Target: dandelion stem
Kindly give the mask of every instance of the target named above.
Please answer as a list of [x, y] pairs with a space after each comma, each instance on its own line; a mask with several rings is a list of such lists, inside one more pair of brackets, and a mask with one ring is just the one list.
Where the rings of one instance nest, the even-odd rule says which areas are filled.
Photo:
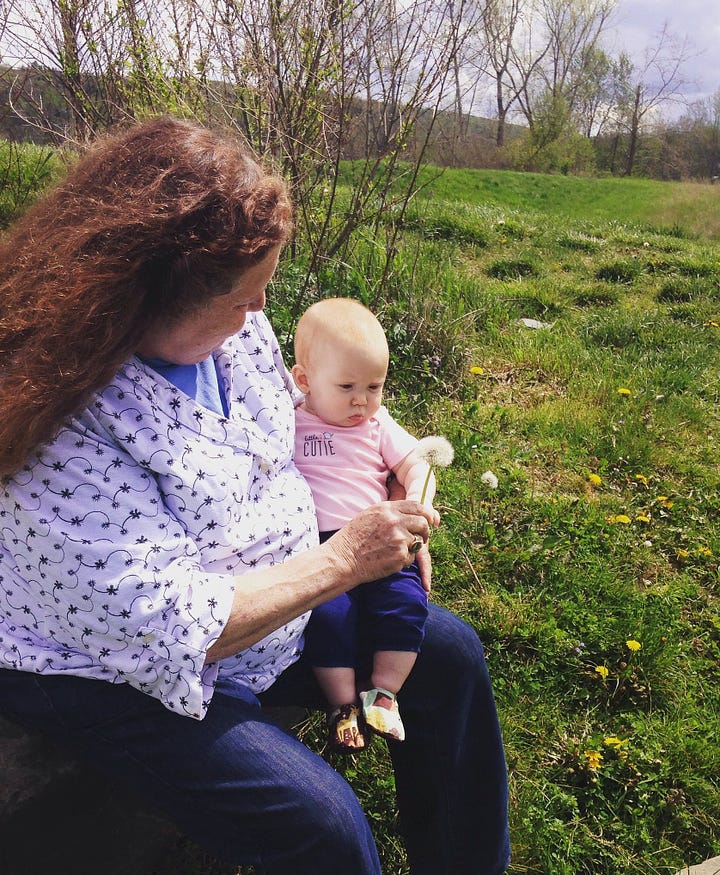
[[420, 503], [424, 504], [427, 491], [431, 474], [432, 474], [432, 467], [428, 465], [428, 469], [424, 483], [420, 499]]

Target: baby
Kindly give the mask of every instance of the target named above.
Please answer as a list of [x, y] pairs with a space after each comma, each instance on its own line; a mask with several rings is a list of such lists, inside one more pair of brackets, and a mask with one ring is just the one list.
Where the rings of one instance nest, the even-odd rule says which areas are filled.
[[[295, 462], [312, 488], [321, 537], [324, 541], [365, 507], [388, 499], [388, 479], [392, 473], [404, 488], [408, 499], [420, 501], [429, 466], [416, 452], [417, 440], [395, 422], [381, 403], [389, 361], [388, 343], [379, 321], [366, 307], [351, 299], [334, 298], [317, 302], [302, 315], [295, 333], [295, 360], [292, 375], [304, 398], [296, 410]], [[404, 741], [405, 734], [396, 697], [411, 671], [421, 647], [427, 610], [427, 597], [416, 560], [408, 567], [386, 578], [360, 586], [314, 609], [306, 633], [306, 652], [330, 707], [328, 722], [330, 747], [341, 752], [354, 752], [365, 747], [367, 726], [384, 737]], [[358, 691], [358, 656], [369, 649], [373, 656], [368, 690]], [[432, 509], [435, 479], [431, 473], [424, 501]], [[420, 538], [409, 549], [413, 555], [423, 546]], [[434, 511], [434, 525], [439, 524], [439, 515]]]

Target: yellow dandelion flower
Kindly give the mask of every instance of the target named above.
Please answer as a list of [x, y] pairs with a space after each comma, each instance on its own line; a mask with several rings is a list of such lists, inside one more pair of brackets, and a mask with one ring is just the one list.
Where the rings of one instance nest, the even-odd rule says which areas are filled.
[[676, 556], [681, 559], [683, 559], [688, 558], [690, 554], [688, 550], [682, 548], [678, 548], [676, 551]]
[[635, 477], [636, 480], [646, 485], [648, 484], [648, 479], [645, 475], [641, 474], [637, 474]]
[[608, 675], [609, 675], [609, 671], [606, 666], [602, 665], [595, 666], [595, 672], [601, 676], [603, 680], [607, 679]]
[[630, 517], [624, 514], [618, 514], [606, 518], [607, 522], [614, 524], [621, 524], [626, 525], [631, 523]]
[[476, 366], [472, 366], [470, 369], [470, 373], [477, 375], [482, 375], [484, 374], [484, 370], [482, 367]]
[[616, 736], [608, 736], [604, 738], [603, 743], [607, 746], [613, 747], [617, 749], [627, 744], [629, 739], [621, 739]]
[[645, 523], [650, 523], [651, 519], [647, 514], [643, 513], [638, 513], [635, 518], [636, 520], [637, 521]]
[[626, 641], [626, 645], [630, 651], [635, 652], [639, 651], [641, 648], [641, 643], [634, 639], [630, 639]]
[[598, 486], [602, 484], [602, 478], [598, 474], [594, 473], [590, 473], [588, 476], [588, 481], [594, 485]]
[[701, 546], [699, 549], [699, 553], [704, 556], [711, 556], [713, 555], [713, 551], [709, 548], [705, 546]]
[[659, 495], [661, 496], [657, 496], [657, 501], [665, 507], [669, 509], [673, 507], [674, 502], [668, 498], [670, 497], [663, 495]]
[[588, 763], [588, 768], [594, 772], [600, 769], [603, 758], [603, 754], [599, 751], [593, 750], [585, 750], [584, 753]]
[[633, 393], [627, 388], [625, 387], [621, 387], [617, 389], [617, 393], [620, 395], [625, 396], [629, 396]]

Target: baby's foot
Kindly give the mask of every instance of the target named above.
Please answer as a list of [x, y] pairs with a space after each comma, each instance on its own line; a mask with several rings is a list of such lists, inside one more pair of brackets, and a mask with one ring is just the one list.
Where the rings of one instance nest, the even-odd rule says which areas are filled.
[[363, 716], [366, 724], [383, 737], [400, 741], [405, 740], [405, 730], [401, 719], [395, 694], [383, 689], [376, 688], [359, 694], [363, 710]]
[[335, 709], [328, 715], [328, 743], [332, 750], [343, 753], [354, 753], [362, 750], [367, 746], [361, 723], [361, 716], [358, 707], [353, 704], [346, 704]]

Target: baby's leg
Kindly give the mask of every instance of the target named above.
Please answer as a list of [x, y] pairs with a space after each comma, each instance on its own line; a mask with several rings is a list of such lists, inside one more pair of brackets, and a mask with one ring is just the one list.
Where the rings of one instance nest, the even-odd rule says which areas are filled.
[[[374, 653], [373, 669], [371, 677], [372, 687], [397, 694], [408, 677], [417, 659], [417, 652], [405, 651], [381, 650]], [[375, 702], [381, 707], [391, 707], [391, 698], [383, 696]]]
[[355, 670], [351, 667], [336, 666], [338, 667], [314, 667], [315, 676], [331, 710], [346, 704], [354, 703], [357, 698]]
[[427, 616], [427, 595], [422, 586], [417, 566], [413, 566], [387, 578], [365, 586], [363, 605], [365, 622], [371, 630], [373, 661], [370, 679], [372, 689], [360, 694], [364, 717], [368, 725], [381, 735], [401, 741], [406, 735], [399, 712], [396, 696], [409, 676], [416, 662], [424, 634], [424, 623]]
[[305, 654], [313, 668], [314, 674], [329, 706], [328, 723], [328, 742], [332, 749], [346, 753], [362, 750], [366, 745], [359, 708], [357, 706], [356, 665], [356, 612], [352, 601], [348, 595], [344, 594], [314, 609], [306, 630], [305, 641]]

